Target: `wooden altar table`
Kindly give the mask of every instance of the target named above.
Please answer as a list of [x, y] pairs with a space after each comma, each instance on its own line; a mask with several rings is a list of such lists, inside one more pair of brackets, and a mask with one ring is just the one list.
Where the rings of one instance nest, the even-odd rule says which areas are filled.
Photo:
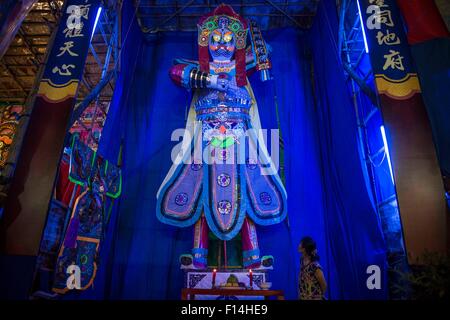
[[284, 292], [281, 290], [265, 290], [243, 289], [227, 289], [213, 288], [209, 289], [189, 288], [183, 288], [181, 294], [181, 300], [188, 300], [188, 296], [191, 300], [195, 300], [195, 295], [207, 295], [230, 296], [264, 296], [264, 300], [268, 300], [272, 297], [274, 297], [278, 300], [284, 300]]

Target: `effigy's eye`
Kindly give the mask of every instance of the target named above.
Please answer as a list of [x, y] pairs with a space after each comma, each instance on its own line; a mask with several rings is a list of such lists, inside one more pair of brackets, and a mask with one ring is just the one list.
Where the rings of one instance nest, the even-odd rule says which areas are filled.
[[221, 37], [220, 35], [215, 35], [217, 34], [213, 35], [213, 39], [215, 42], [219, 42]]
[[230, 34], [225, 34], [223, 38], [225, 42], [230, 42], [232, 39], [232, 35]]

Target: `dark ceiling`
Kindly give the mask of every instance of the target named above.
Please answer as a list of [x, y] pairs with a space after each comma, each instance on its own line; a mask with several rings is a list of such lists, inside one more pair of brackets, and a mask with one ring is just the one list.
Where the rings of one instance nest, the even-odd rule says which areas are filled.
[[261, 28], [264, 30], [289, 26], [293, 26], [303, 29], [307, 29], [311, 26], [319, 0], [247, 0], [249, 1], [237, 0], [220, 1], [214, 0], [187, 0], [183, 1], [167, 0], [159, 0], [155, 1], [147, 0], [135, 0], [135, 6], [138, 6], [137, 14], [141, 28], [144, 33], [153, 33], [163, 31], [196, 31], [199, 18], [210, 12], [217, 6], [222, 3], [230, 4], [235, 11], [245, 17], [257, 20]]

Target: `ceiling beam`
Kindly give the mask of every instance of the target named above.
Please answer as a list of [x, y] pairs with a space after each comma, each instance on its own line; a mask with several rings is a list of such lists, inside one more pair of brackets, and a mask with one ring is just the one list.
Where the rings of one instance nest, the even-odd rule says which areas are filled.
[[[158, 9], [165, 9], [176, 8], [175, 2], [172, 4], [146, 4], [141, 1], [139, 7], [143, 8]], [[272, 7], [265, 2], [255, 3], [245, 3], [242, 1], [238, 4], [229, 4], [233, 7], [239, 8], [252, 7]], [[286, 6], [291, 7], [303, 7], [308, 4], [312, 2], [309, 0], [304, 0], [306, 1], [293, 3], [289, 2], [288, 3], [284, 2], [274, 2], [274, 4]], [[194, 4], [190, 5], [190, 8], [203, 9], [208, 9], [208, 10], [212, 9], [211, 4], [207, 3], [208, 4]], [[313, 1], [316, 2], [318, 1]]]
[[[141, 28], [144, 33], [151, 33], [155, 31], [157, 31], [162, 27], [168, 22], [181, 13], [194, 2], [194, 0], [190, 0], [188, 3], [178, 9], [175, 13], [171, 14], [161, 23], [157, 26], [153, 28], [146, 28], [144, 25], [144, 28]], [[141, 22], [141, 14], [138, 9], [138, 18]]]
[[10, 75], [12, 80], [14, 80], [14, 81], [24, 94], [26, 98], [27, 95], [28, 97], [28, 93], [22, 85], [12, 70], [5, 64], [1, 61], [0, 62], [0, 66], [4, 68]]
[[[247, 13], [249, 14], [245, 14], [245, 16], [254, 16], [273, 17], [285, 17], [286, 15], [281, 13], [277, 14], [278, 13]], [[140, 16], [144, 18], [154, 18], [169, 17], [173, 17], [173, 14], [141, 14]], [[191, 14], [178, 14], [177, 17], [193, 18], [200, 17], [204, 16], [204, 13], [193, 13]], [[290, 14], [290, 17], [313, 17], [316, 15], [312, 13], [299, 13], [297, 14]], [[298, 21], [295, 22], [298, 23]]]
[[305, 28], [300, 23], [284, 10], [283, 9], [279, 7], [279, 5], [271, 0], [264, 0], [268, 3], [274, 8], [281, 13], [287, 18], [301, 29]]

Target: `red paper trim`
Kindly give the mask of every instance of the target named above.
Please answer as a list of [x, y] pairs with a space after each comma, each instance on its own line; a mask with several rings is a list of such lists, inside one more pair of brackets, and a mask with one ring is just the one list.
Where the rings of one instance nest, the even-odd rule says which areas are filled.
[[443, 38], [450, 37], [450, 34], [442, 18], [438, 9], [433, 0], [397, 0], [398, 5], [406, 22], [408, 29], [408, 41], [411, 45], [438, 38]]

